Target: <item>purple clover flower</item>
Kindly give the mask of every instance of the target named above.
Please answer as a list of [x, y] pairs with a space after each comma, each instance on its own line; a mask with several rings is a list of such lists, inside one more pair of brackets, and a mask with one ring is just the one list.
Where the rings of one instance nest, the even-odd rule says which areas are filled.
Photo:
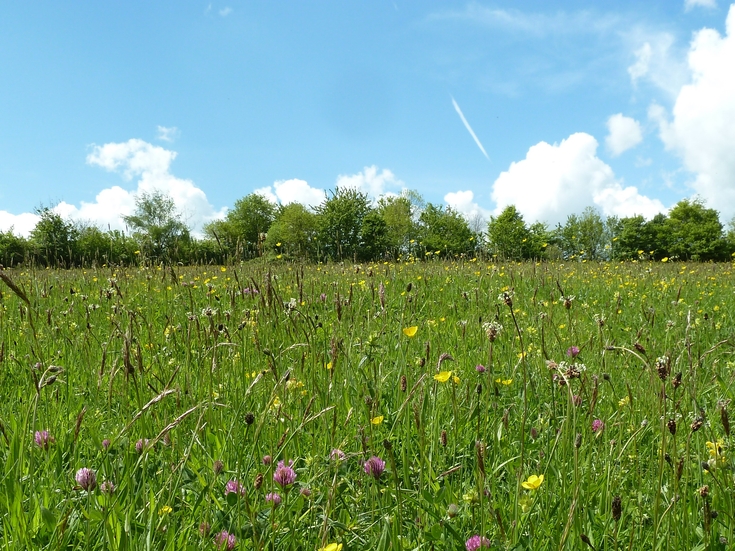
[[336, 448], [331, 451], [330, 456], [329, 456], [331, 460], [337, 460], [341, 461], [345, 459], [346, 458], [346, 454], [341, 450], [337, 448]]
[[149, 439], [140, 439], [136, 442], [135, 447], [136, 451], [139, 455], [142, 454], [145, 449], [148, 445], [149, 441]]
[[34, 437], [35, 442], [38, 447], [44, 450], [48, 450], [51, 444], [55, 442], [53, 435], [52, 437], [46, 429], [41, 431], [36, 431]]
[[95, 489], [96, 485], [96, 474], [94, 470], [84, 467], [86, 468], [80, 468], [75, 475], [75, 479], [78, 485], [82, 489], [86, 491], [91, 491]]
[[283, 461], [279, 461], [273, 476], [274, 481], [284, 489], [288, 486], [294, 483], [297, 476], [292, 467], [293, 465], [293, 460], [290, 460], [288, 466]]
[[481, 548], [486, 547], [490, 547], [491, 543], [489, 539], [478, 535], [474, 535], [467, 540], [465, 546], [467, 551], [476, 551]]
[[245, 495], [246, 491], [245, 487], [236, 479], [232, 479], [226, 483], [224, 494], [226, 496], [231, 493], [235, 493], [236, 495], [243, 496]]
[[596, 420], [593, 420], [591, 428], [593, 432], [598, 433], [596, 432], [601, 432], [604, 428], [604, 424], [602, 420], [598, 419], [594, 419]]
[[104, 494], [111, 495], [113, 494], [115, 490], [115, 486], [113, 482], [108, 480], [105, 480], [100, 486], [100, 491]]
[[367, 475], [373, 476], [376, 480], [380, 478], [385, 468], [385, 462], [377, 456], [373, 456], [364, 463], [364, 470]]
[[277, 507], [281, 504], [282, 500], [281, 496], [277, 493], [274, 492], [266, 494], [265, 499], [266, 503], [271, 503], [273, 507]]
[[567, 349], [566, 354], [568, 357], [575, 358], [579, 355], [580, 351], [579, 347], [575, 346], [571, 346]]
[[475, 369], [478, 373], [482, 373], [486, 372], [486, 368], [485, 366], [481, 364], [477, 364]]
[[237, 540], [234, 534], [230, 534], [225, 530], [223, 530], [215, 536], [215, 543], [220, 550], [225, 549], [229, 551], [233, 550], [236, 546]]

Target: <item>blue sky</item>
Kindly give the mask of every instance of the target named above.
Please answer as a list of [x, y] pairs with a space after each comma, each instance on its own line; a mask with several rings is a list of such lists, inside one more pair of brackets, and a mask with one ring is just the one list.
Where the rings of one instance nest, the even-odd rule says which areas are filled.
[[246, 2], [4, 3], [0, 8], [0, 229], [27, 234], [34, 222], [33, 208], [48, 204], [67, 217], [115, 228], [134, 207], [135, 193], [159, 189], [171, 194], [194, 230], [222, 214], [239, 198], [256, 190], [279, 202], [317, 203], [334, 185], [352, 185], [376, 196], [405, 188], [418, 190], [427, 201], [450, 204], [471, 218], [487, 217], [515, 203], [529, 222], [538, 219], [554, 224], [590, 205], [606, 214], [651, 216], [685, 197], [699, 196], [728, 220], [735, 214], [735, 10], [723, 0], [452, 2], [374, 0], [369, 2]]

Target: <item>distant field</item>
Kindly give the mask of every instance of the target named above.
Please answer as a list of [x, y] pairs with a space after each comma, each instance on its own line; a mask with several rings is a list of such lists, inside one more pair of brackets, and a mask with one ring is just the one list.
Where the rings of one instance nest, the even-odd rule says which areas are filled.
[[509, 264], [437, 263], [303, 266], [250, 264], [235, 267], [9, 271], [0, 285], [0, 465], [0, 545], [4, 549], [329, 549], [510, 549], [726, 549], [735, 542], [735, 492], [729, 419], [735, 374], [735, 293], [732, 264], [626, 263]]

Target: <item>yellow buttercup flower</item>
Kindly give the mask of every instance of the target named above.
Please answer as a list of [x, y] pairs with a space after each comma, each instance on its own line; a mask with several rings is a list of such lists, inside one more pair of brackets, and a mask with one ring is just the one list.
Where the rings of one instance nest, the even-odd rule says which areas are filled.
[[343, 546], [343, 544], [331, 543], [326, 546], [319, 549], [319, 551], [341, 551]]
[[460, 383], [460, 379], [457, 375], [453, 376], [453, 381], [455, 384], [459, 384]]
[[170, 506], [166, 505], [159, 509], [159, 515], [164, 516], [162, 515], [166, 515], [172, 512], [173, 509]]
[[452, 371], [443, 371], [433, 376], [434, 380], [435, 380], [441, 383], [446, 383], [452, 375]]
[[384, 418], [384, 416], [380, 415], [382, 416], [377, 416], [371, 419], [371, 424], [376, 426], [381, 424], [383, 422]]
[[418, 328], [417, 326], [413, 326], [409, 327], [403, 328], [403, 334], [410, 338], [414, 337], [416, 335]]
[[534, 491], [538, 489], [542, 484], [544, 480], [544, 475], [542, 474], [540, 475], [530, 475], [526, 481], [522, 482], [522, 487], [525, 489]]

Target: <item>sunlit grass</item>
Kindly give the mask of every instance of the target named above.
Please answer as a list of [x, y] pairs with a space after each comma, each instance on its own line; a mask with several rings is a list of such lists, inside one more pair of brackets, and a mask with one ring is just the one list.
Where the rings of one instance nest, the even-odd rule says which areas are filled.
[[661, 549], [726, 548], [733, 539], [733, 472], [728, 409], [733, 391], [733, 266], [705, 264], [518, 264], [436, 263], [308, 266], [247, 264], [235, 267], [7, 271], [0, 304], [0, 456], [3, 478], [0, 488], [0, 541], [3, 549], [340, 549], [462, 549], [487, 543], [498, 549]]

